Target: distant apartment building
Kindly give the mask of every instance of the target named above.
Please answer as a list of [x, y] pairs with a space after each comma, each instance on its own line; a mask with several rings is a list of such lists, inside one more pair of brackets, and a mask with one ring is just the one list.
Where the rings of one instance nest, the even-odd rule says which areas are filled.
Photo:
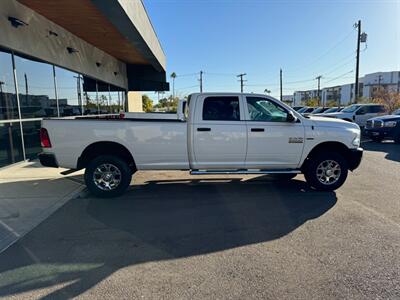
[[316, 89], [314, 90], [298, 91], [294, 92], [293, 97], [293, 106], [300, 105], [304, 104], [306, 101], [318, 97], [318, 90]]
[[[369, 98], [370, 99], [374, 98], [379, 90], [384, 90], [389, 91], [400, 92], [400, 71], [393, 71], [391, 72], [378, 72], [367, 74], [359, 79], [359, 97]], [[328, 87], [321, 89], [321, 105], [328, 105], [333, 103], [338, 106], [348, 105], [350, 103], [354, 100], [354, 83], [346, 84]], [[305, 91], [295, 91], [293, 97], [293, 106], [303, 104], [309, 99], [318, 98], [318, 90], [307, 90]]]
[[366, 97], [371, 98], [375, 97], [376, 93], [382, 89], [386, 91], [396, 92], [400, 92], [400, 71], [395, 71], [393, 72], [378, 72], [365, 75], [362, 79], [363, 85], [363, 96]]

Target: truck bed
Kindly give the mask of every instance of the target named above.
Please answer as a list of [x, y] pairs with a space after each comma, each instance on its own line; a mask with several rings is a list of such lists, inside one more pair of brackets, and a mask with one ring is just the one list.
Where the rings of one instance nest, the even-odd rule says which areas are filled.
[[58, 164], [64, 167], [73, 169], [77, 167], [77, 160], [86, 147], [94, 143], [108, 142], [121, 144], [134, 155], [137, 169], [189, 169], [188, 153], [187, 146], [187, 122], [176, 119], [149, 119], [123, 118], [107, 115], [109, 116], [101, 116], [79, 117], [65, 119], [44, 119], [41, 126], [47, 129], [52, 143], [52, 148], [44, 149], [45, 152], [56, 153], [57, 155]]

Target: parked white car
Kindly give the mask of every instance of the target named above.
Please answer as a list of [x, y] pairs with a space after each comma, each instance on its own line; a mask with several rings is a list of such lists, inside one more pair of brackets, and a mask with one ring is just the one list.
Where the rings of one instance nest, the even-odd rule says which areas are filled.
[[339, 112], [329, 113], [324, 114], [325, 117], [336, 118], [344, 120], [355, 123], [362, 127], [365, 127], [367, 120], [381, 115], [385, 115], [386, 113], [385, 107], [383, 105], [375, 104], [354, 104], [345, 108]]
[[193, 175], [206, 174], [278, 174], [287, 178], [292, 178], [300, 173], [304, 173], [306, 180], [312, 187], [322, 190], [334, 190], [340, 187], [347, 178], [348, 170], [353, 170], [359, 166], [363, 152], [360, 146], [360, 129], [358, 125], [341, 120], [317, 117], [304, 117], [280, 101], [265, 95], [233, 93], [197, 93], [189, 96], [183, 118], [154, 118], [153, 114], [148, 120], [143, 113], [136, 118], [122, 116], [118, 118], [98, 117], [78, 117], [66, 119], [46, 119], [42, 120], [41, 139], [43, 151], [39, 156], [42, 165], [46, 166], [79, 169], [85, 168], [85, 179], [87, 186], [92, 193], [101, 197], [111, 197], [119, 195], [130, 185], [132, 175], [138, 170], [189, 170]]

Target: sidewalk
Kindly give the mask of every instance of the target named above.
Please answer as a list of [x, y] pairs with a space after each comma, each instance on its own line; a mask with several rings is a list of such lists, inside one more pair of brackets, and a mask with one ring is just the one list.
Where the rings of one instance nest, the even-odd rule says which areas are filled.
[[85, 188], [83, 181], [82, 171], [65, 176], [59, 174], [65, 169], [48, 168], [42, 167], [39, 162], [25, 162], [0, 170], [0, 252], [3, 251], [35, 227], [69, 200], [80, 196]]

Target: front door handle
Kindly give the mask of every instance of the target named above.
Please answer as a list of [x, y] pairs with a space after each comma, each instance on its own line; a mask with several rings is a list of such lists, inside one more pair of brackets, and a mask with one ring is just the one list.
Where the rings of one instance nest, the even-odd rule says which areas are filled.
[[204, 128], [201, 127], [197, 128], [197, 131], [211, 131], [211, 128]]
[[264, 128], [251, 128], [251, 132], [264, 132], [265, 131]]

